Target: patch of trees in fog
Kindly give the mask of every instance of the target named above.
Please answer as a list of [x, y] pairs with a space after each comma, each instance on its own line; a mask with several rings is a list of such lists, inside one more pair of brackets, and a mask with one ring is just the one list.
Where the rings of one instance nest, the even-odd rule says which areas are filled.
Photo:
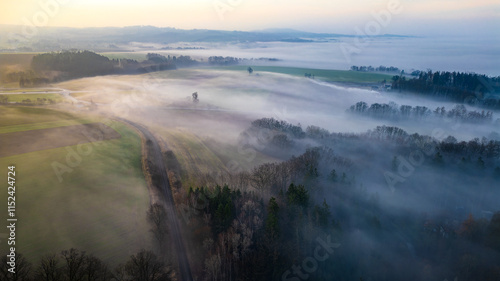
[[220, 66], [229, 65], [235, 65], [239, 64], [242, 60], [241, 58], [232, 57], [228, 56], [225, 57], [221, 56], [210, 56], [208, 60], [208, 63], [211, 65], [222, 65]]
[[384, 72], [399, 73], [400, 71], [400, 69], [396, 67], [390, 66], [391, 67], [382, 66], [382, 65], [378, 67], [366, 66], [351, 66], [350, 70], [352, 71], [367, 72]]
[[142, 64], [147, 64], [149, 63], [155, 65], [171, 65], [171, 69], [175, 69], [177, 67], [188, 67], [193, 66], [198, 64], [198, 61], [194, 60], [189, 56], [169, 56], [171, 55], [164, 56], [159, 54], [153, 53], [148, 53], [146, 57], [147, 57], [147, 60], [142, 62]]
[[26, 87], [35, 87], [46, 84], [50, 82], [50, 79], [49, 79], [38, 74], [31, 70], [26, 71], [10, 72], [5, 75], [4, 80], [7, 82], [19, 82], [19, 85], [21, 88]]
[[442, 119], [450, 119], [455, 121], [475, 123], [490, 123], [493, 119], [493, 112], [483, 110], [481, 111], [468, 111], [464, 105], [455, 105], [452, 109], [448, 110], [443, 106], [432, 110], [424, 106], [396, 105], [398, 104], [392, 102], [387, 104], [374, 103], [369, 106], [364, 102], [358, 102], [347, 110], [348, 112], [367, 116], [392, 120], [419, 120], [431, 117]]
[[[257, 146], [259, 151], [278, 150], [303, 153], [283, 161], [260, 165], [251, 170], [220, 174], [208, 177], [204, 185], [190, 188], [186, 194], [176, 197], [187, 207], [186, 225], [193, 234], [194, 248], [200, 249], [196, 259], [195, 274], [201, 280], [302, 280], [306, 278], [311, 280], [452, 280], [457, 277], [461, 280], [499, 280], [500, 268], [497, 262], [500, 258], [500, 212], [496, 201], [500, 179], [500, 142], [483, 138], [460, 143], [452, 136], [441, 141], [426, 135], [411, 134], [400, 128], [391, 126], [379, 126], [364, 133], [337, 133], [315, 126], [303, 127], [272, 118], [263, 118], [254, 121], [241, 135], [242, 147], [246, 152], [249, 143], [262, 142]], [[386, 206], [378, 193], [366, 188], [385, 184], [382, 175], [373, 170], [398, 172], [401, 158], [394, 156], [422, 149], [426, 153], [418, 172], [435, 174], [411, 178], [398, 191], [402, 197], [421, 198], [441, 212], [421, 212], [410, 207], [394, 210]], [[482, 209], [491, 210], [485, 218], [484, 213], [459, 206], [465, 200], [482, 204]], [[436, 178], [449, 178], [449, 186], [436, 186]], [[314, 258], [318, 247], [327, 258], [319, 260]], [[336, 248], [324, 249], [318, 241], [327, 241]], [[483, 194], [491, 194], [492, 201], [484, 201]], [[280, 146], [277, 138], [288, 142], [287, 146]], [[473, 184], [478, 176], [482, 179], [480, 186]]]
[[[186, 216], [187, 224], [194, 236], [195, 248], [200, 249], [196, 259], [201, 266], [195, 271], [200, 280], [281, 280], [282, 276], [295, 262], [310, 254], [317, 246], [316, 238], [320, 237], [326, 241], [332, 241], [340, 235], [339, 223], [333, 219], [330, 207], [326, 201], [315, 203], [311, 196], [311, 185], [318, 177], [318, 166], [321, 161], [321, 149], [312, 149], [299, 156], [281, 163], [270, 163], [257, 167], [250, 172], [245, 172], [227, 175], [232, 178], [231, 183], [223, 186], [190, 188], [186, 196], [183, 200], [193, 211]], [[344, 179], [335, 179], [339, 186], [347, 186], [351, 185], [344, 174]], [[320, 267], [326, 269], [328, 264], [324, 263]], [[294, 180], [302, 184], [294, 184]], [[333, 232], [336, 236], [328, 236]]]

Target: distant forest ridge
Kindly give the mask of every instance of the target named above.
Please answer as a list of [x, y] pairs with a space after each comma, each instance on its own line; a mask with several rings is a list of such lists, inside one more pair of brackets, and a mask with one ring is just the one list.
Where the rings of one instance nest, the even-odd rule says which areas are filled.
[[[0, 38], [5, 36], [11, 43], [27, 51], [50, 51], [71, 48], [81, 48], [91, 41], [93, 46], [99, 45], [103, 48], [118, 49], [114, 44], [120, 44], [132, 42], [168, 44], [182, 42], [293, 42], [313, 42], [319, 38], [318, 42], [326, 39], [346, 37], [356, 37], [357, 35], [306, 32], [290, 29], [273, 29], [254, 31], [234, 31], [199, 29], [188, 30], [165, 27], [143, 26], [84, 28], [44, 27], [37, 27], [37, 39], [25, 34], [23, 26], [9, 25], [0, 25]], [[399, 38], [412, 36], [382, 34], [369, 37], [395, 37]], [[72, 38], [61, 42], [60, 38]]]

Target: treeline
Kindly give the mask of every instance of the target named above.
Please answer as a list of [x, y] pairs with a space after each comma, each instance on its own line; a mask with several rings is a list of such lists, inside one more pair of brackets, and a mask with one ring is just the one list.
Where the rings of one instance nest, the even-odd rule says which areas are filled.
[[352, 71], [369, 72], [400, 72], [399, 68], [391, 66], [390, 67], [382, 66], [383, 65], [380, 66], [375, 68], [371, 66], [351, 66], [350, 70]]
[[476, 103], [490, 109], [500, 109], [500, 100], [499, 96], [500, 90], [500, 77], [489, 77], [485, 75], [481, 75], [472, 73], [428, 71], [429, 72], [419, 72], [417, 77], [407, 80], [405, 76], [393, 76], [392, 88], [395, 90], [415, 92], [420, 95], [424, 95], [441, 98], [458, 102]]
[[97, 257], [82, 251], [72, 248], [73, 249], [63, 251], [58, 254], [50, 254], [43, 256], [36, 265], [31, 264], [22, 254], [16, 254], [15, 274], [9, 272], [9, 257], [3, 255], [1, 259], [0, 272], [0, 280], [35, 281], [81, 281], [85, 280], [100, 281], [163, 281], [176, 280], [172, 268], [168, 265], [160, 258], [150, 251], [143, 250], [131, 256], [125, 263], [121, 264], [115, 268], [112, 268], [106, 263]]
[[[410, 147], [416, 149], [424, 147], [433, 153], [441, 152], [453, 154], [462, 158], [465, 157], [468, 159], [478, 159], [483, 156], [496, 161], [497, 166], [491, 167], [495, 169], [499, 167], [498, 159], [500, 156], [500, 140], [494, 140], [484, 137], [480, 139], [476, 138], [468, 141], [459, 141], [451, 135], [442, 140], [438, 140], [429, 136], [416, 133], [410, 134], [400, 128], [393, 126], [377, 126], [376, 128], [365, 133], [352, 134], [340, 133], [332, 133], [326, 138], [334, 141], [356, 139], [364, 139], [372, 141], [389, 141], [396, 144]], [[450, 162], [454, 162], [454, 159], [450, 159]]]
[[146, 55], [147, 59], [148, 60], [141, 62], [144, 64], [162, 65], [166, 67], [170, 65], [170, 69], [174, 69], [178, 67], [188, 67], [193, 66], [198, 64], [198, 61], [194, 60], [189, 56], [171, 56], [169, 55], [165, 56], [155, 53], [149, 53]]
[[153, 53], [148, 53], [146, 60], [139, 62], [137, 60], [125, 59], [110, 59], [106, 57], [90, 51], [64, 51], [62, 52], [56, 52], [40, 54], [33, 57], [31, 64], [32, 70], [25, 72], [15, 72], [7, 74], [8, 81], [18, 81], [21, 87], [29, 87], [76, 78], [87, 77], [111, 74], [130, 74], [145, 73], [175, 69], [178, 67], [190, 67], [199, 63], [188, 56], [165, 56]]
[[[293, 144], [284, 150], [300, 151], [303, 142], [310, 146], [319, 145], [281, 162], [265, 163], [252, 169], [214, 175], [202, 186], [189, 188], [187, 192], [176, 195], [185, 224], [192, 236], [192, 248], [198, 249], [192, 261], [195, 276], [200, 280], [298, 280], [307, 275], [310, 280], [451, 280], [460, 275], [463, 280], [497, 280], [500, 276], [500, 268], [496, 262], [500, 257], [500, 212], [493, 213], [487, 218], [479, 218], [456, 212], [463, 199], [475, 200], [469, 192], [493, 191], [500, 181], [500, 141], [474, 139], [467, 142], [459, 142], [451, 136], [441, 141], [427, 135], [411, 134], [400, 128], [392, 126], [380, 126], [364, 133], [337, 133], [315, 126], [303, 127], [271, 118], [254, 120], [251, 127], [242, 134], [240, 146], [245, 153], [249, 151], [249, 143], [260, 152], [270, 145], [274, 148], [274, 136], [284, 136]], [[381, 198], [372, 188], [383, 184], [383, 170], [397, 172], [401, 162], [393, 155], [417, 152], [426, 153], [419, 169], [426, 177], [417, 176], [405, 182], [406, 188], [401, 187], [400, 196], [417, 197], [428, 196], [426, 203], [442, 211], [429, 214], [403, 208], [395, 210], [381, 203]], [[436, 171], [436, 177], [452, 176], [458, 182], [475, 182], [479, 176], [483, 179], [484, 186], [467, 185], [446, 187], [437, 186], [427, 171]], [[491, 205], [481, 201], [483, 208], [489, 211]], [[368, 188], [364, 187], [365, 182], [371, 183]], [[315, 254], [325, 258], [315, 259]], [[477, 261], [471, 266], [470, 260]]]
[[46, 84], [50, 82], [50, 79], [49, 79], [38, 74], [31, 70], [26, 70], [28, 71], [23, 71], [13, 72], [7, 73], [3, 78], [4, 82], [19, 82], [19, 84], [21, 88], [26, 87], [34, 87]]
[[39, 54], [33, 57], [31, 64], [33, 70], [38, 72], [51, 71], [61, 72], [60, 78], [75, 78], [110, 74], [114, 72], [114, 63], [106, 57], [89, 51], [65, 51], [61, 52], [58, 52]]
[[[254, 121], [251, 128], [241, 136], [247, 139], [255, 137], [251, 142], [258, 142], [257, 135], [261, 134], [267, 136], [263, 141], [261, 137], [261, 151], [266, 152], [268, 147], [272, 150], [296, 150], [307, 146], [301, 145], [300, 141], [309, 139], [324, 147], [319, 154], [326, 158], [335, 159], [330, 165], [334, 163], [342, 163], [341, 167], [346, 171], [345, 167], [353, 167], [353, 162], [347, 159], [347, 155], [334, 155], [327, 147], [337, 147], [348, 148], [351, 152], [356, 146], [363, 147], [368, 143], [376, 142], [380, 145], [386, 144], [400, 146], [408, 149], [419, 150], [423, 147], [436, 158], [444, 157], [442, 163], [459, 164], [478, 162], [484, 162], [480, 165], [472, 167], [472, 171], [486, 171], [495, 177], [500, 177], [500, 164], [498, 160], [500, 156], [500, 139], [477, 138], [467, 141], [458, 141], [452, 136], [439, 140], [429, 136], [416, 133], [410, 134], [397, 126], [380, 126], [363, 133], [350, 133], [330, 132], [326, 129], [315, 126], [308, 126], [304, 132], [300, 125], [293, 125], [285, 121], [281, 121], [271, 118], [263, 118]], [[421, 108], [417, 113], [420, 117], [422, 112], [428, 112]], [[273, 170], [270, 163], [267, 170]], [[258, 130], [265, 129], [270, 131], [264, 132]], [[310, 163], [302, 158], [305, 163]], [[283, 146], [284, 141], [287, 145]]]
[[[302, 262], [318, 245], [316, 239], [320, 237], [326, 243], [335, 243], [334, 247], [338, 247], [337, 241], [341, 231], [338, 221], [334, 220], [332, 213], [333, 208], [324, 201], [316, 204], [312, 198], [312, 187], [320, 175], [319, 166], [326, 161], [336, 161], [340, 168], [343, 160], [330, 153], [317, 148], [307, 151], [302, 155], [280, 163], [268, 163], [257, 167], [251, 171], [230, 175], [232, 184], [223, 186], [190, 188], [184, 202], [192, 212], [184, 212], [187, 225], [194, 234], [195, 248], [201, 249], [201, 253], [197, 255], [201, 266], [196, 273], [203, 280], [280, 280], [285, 276], [291, 276], [296, 273], [286, 273], [297, 261]], [[331, 262], [321, 264], [321, 271], [315, 275], [328, 279], [334, 277], [328, 266], [336, 259], [332, 256]], [[352, 186], [349, 176], [343, 173], [337, 178], [332, 178], [331, 182], [341, 186]], [[332, 253], [334, 248], [326, 248], [321, 253]], [[326, 154], [332, 157], [328, 160]]]
[[302, 129], [300, 125], [301, 124], [295, 125], [294, 125], [282, 120], [277, 120], [273, 118], [261, 118], [263, 119], [258, 119], [252, 122], [251, 125], [255, 127], [281, 131], [281, 132], [288, 133], [292, 136], [296, 138], [304, 138], [305, 134]]
[[450, 110], [448, 110], [444, 107], [438, 107], [433, 110], [431, 110], [425, 106], [418, 106], [402, 105], [400, 106], [392, 102], [388, 104], [382, 103], [375, 103], [368, 106], [368, 104], [364, 102], [357, 102], [356, 104], [351, 106], [347, 111], [351, 113], [392, 120], [418, 120], [433, 117], [442, 119], [446, 118], [457, 121], [475, 123], [490, 123], [493, 119], [493, 113], [490, 111], [481, 110], [483, 111], [468, 111], [464, 105], [456, 105]]
[[[352, 172], [352, 161], [334, 154], [330, 148], [312, 148], [301, 155], [280, 163], [269, 163], [258, 166], [251, 171], [230, 175], [224, 180], [232, 184], [223, 186], [190, 188], [184, 202], [190, 211], [184, 211], [187, 226], [193, 234], [194, 248], [200, 249], [197, 262], [200, 266], [196, 273], [200, 280], [293, 280], [306, 274], [313, 280], [364, 280], [368, 278], [398, 280], [441, 280], [459, 275], [465, 280], [495, 280], [500, 277], [500, 272], [495, 260], [500, 257], [500, 213], [494, 214], [490, 220], [470, 217], [457, 223], [450, 223], [450, 217], [423, 216], [414, 214], [392, 215], [384, 209], [377, 194], [369, 194]], [[382, 126], [370, 133], [374, 139], [385, 140], [411, 136], [399, 128]], [[415, 247], [411, 252], [407, 248], [408, 242], [402, 236], [414, 237], [411, 241]], [[322, 189], [331, 196], [328, 200], [317, 198]], [[322, 259], [314, 259], [315, 250], [320, 252]], [[309, 271], [308, 263], [314, 264], [314, 271]], [[470, 259], [477, 260], [473, 267], [469, 265]], [[317, 132], [315, 128], [306, 131]]]
[[226, 56], [227, 57], [219, 56], [210, 56], [208, 62], [211, 65], [233, 65], [240, 64], [238, 63], [243, 59], [234, 57]]

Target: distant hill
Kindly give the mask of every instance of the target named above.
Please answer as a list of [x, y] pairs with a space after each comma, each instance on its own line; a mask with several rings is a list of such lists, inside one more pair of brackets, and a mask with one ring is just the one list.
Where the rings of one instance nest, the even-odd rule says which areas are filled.
[[[312, 42], [339, 37], [354, 37], [354, 35], [319, 33], [306, 32], [289, 29], [269, 29], [258, 31], [230, 31], [199, 29], [186, 30], [166, 27], [142, 26], [117, 27], [85, 28], [45, 27], [37, 29], [36, 36], [29, 38], [23, 35], [23, 26], [5, 25], [0, 25], [0, 43], [3, 49], [15, 47], [20, 48], [31, 48], [35, 51], [45, 51], [77, 48], [81, 49], [98, 46], [112, 49], [117, 47], [113, 44], [126, 44], [132, 42], [168, 44], [179, 42], [293, 42]], [[382, 35], [379, 37], [402, 37], [398, 35]]]

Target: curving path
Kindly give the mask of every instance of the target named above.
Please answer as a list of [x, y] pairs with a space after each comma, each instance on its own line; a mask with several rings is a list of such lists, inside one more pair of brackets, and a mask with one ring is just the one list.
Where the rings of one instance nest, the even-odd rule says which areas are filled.
[[159, 146], [158, 142], [151, 132], [144, 126], [128, 120], [120, 118], [116, 118], [119, 120], [132, 126], [141, 132], [146, 141], [150, 140], [152, 144], [153, 155], [149, 155], [151, 163], [157, 167], [161, 174], [161, 186], [159, 186], [164, 197], [167, 216], [170, 227], [171, 238], [173, 239], [174, 249], [177, 255], [180, 273], [179, 280], [188, 281], [192, 281], [193, 279], [183, 240], [181, 233], [177, 215], [176, 216], [175, 205], [170, 187], [166, 170], [160, 146]]

